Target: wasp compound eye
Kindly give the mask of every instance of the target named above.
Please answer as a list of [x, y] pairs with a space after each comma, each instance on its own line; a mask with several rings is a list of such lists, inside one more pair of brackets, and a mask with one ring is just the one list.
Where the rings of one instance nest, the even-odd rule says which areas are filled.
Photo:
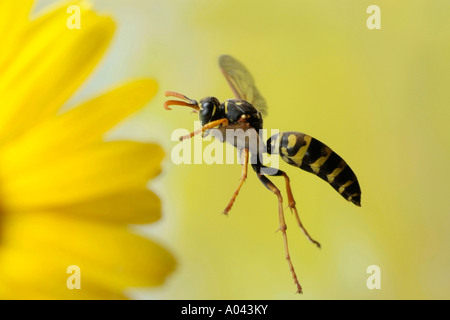
[[211, 113], [213, 108], [214, 108], [214, 105], [210, 102], [206, 102], [202, 104], [202, 113]]
[[206, 101], [201, 104], [201, 110], [199, 116], [202, 123], [202, 125], [204, 125], [209, 122], [210, 122], [212, 117], [215, 112], [215, 110], [216, 106], [210, 101]]

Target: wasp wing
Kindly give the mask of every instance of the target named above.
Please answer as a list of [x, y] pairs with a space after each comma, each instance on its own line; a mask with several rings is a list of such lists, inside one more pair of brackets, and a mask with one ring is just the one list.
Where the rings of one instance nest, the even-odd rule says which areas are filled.
[[256, 87], [252, 76], [245, 66], [234, 58], [228, 55], [222, 55], [219, 59], [219, 65], [236, 98], [244, 100], [252, 104], [263, 116], [267, 116], [267, 105], [265, 99], [261, 95], [259, 91]]

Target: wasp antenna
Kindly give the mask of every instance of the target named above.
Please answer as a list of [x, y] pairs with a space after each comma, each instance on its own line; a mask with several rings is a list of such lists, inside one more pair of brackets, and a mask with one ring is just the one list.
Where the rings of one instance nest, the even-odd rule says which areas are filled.
[[191, 99], [184, 95], [180, 93], [172, 91], [166, 91], [165, 94], [166, 97], [173, 97], [181, 99], [186, 101], [192, 104], [197, 104], [197, 101], [193, 99]]
[[189, 98], [188, 98], [184, 95], [177, 92], [171, 91], [166, 91], [165, 94], [166, 97], [175, 97], [180, 99], [189, 100]]
[[167, 110], [171, 110], [171, 108], [169, 108], [169, 105], [178, 105], [190, 107], [197, 111], [200, 110], [200, 109], [196, 100], [191, 99], [182, 94], [176, 92], [170, 91], [166, 91], [165, 94], [166, 97], [173, 97], [178, 98], [185, 101], [171, 100], [169, 100], [164, 103], [164, 108]]
[[197, 104], [194, 104], [183, 101], [175, 100], [167, 100], [164, 104], [164, 108], [167, 110], [173, 110], [168, 106], [173, 105], [177, 105], [186, 106], [194, 109], [194, 112], [199, 110], [200, 109]]

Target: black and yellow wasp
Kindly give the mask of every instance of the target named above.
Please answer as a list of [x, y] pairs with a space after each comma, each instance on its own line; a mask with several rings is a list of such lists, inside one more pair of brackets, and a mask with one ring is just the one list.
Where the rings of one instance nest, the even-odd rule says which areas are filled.
[[[281, 132], [270, 137], [264, 145], [267, 148], [259, 148], [252, 150], [245, 144], [241, 145], [242, 171], [240, 182], [224, 211], [225, 215], [229, 212], [247, 176], [247, 168], [249, 163], [250, 153], [252, 158], [251, 165], [257, 176], [264, 186], [276, 195], [278, 200], [279, 228], [282, 232], [286, 258], [295, 283], [297, 287], [297, 292], [301, 294], [302, 290], [289, 255], [286, 231], [287, 227], [285, 221], [283, 210], [283, 199], [280, 191], [267, 176], [282, 176], [285, 180], [288, 204], [299, 226], [310, 241], [320, 248], [320, 244], [311, 237], [303, 226], [299, 217], [292, 192], [288, 175], [284, 171], [264, 166], [260, 157], [253, 155], [264, 151], [270, 154], [279, 154], [283, 160], [289, 164], [314, 174], [329, 183], [342, 197], [360, 207], [361, 191], [357, 178], [353, 171], [341, 157], [320, 141], [306, 134], [292, 131], [293, 132]], [[170, 105], [179, 105], [193, 108], [198, 114], [203, 127], [179, 139], [182, 140], [190, 138], [197, 134], [207, 132], [214, 128], [225, 134], [226, 130], [233, 129], [253, 130], [256, 138], [260, 140], [262, 137], [259, 132], [263, 127], [263, 116], [267, 116], [267, 107], [266, 102], [257, 89], [253, 78], [244, 65], [229, 55], [222, 55], [219, 59], [219, 65], [236, 98], [226, 100], [221, 103], [216, 97], [207, 97], [198, 102], [172, 90], [165, 93], [166, 97], [174, 97], [180, 100], [167, 100], [163, 106], [170, 111]], [[237, 147], [236, 142], [232, 143]]]

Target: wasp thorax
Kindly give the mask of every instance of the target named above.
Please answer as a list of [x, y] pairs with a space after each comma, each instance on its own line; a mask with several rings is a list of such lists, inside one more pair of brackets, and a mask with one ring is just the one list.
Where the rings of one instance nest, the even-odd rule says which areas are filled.
[[214, 120], [216, 120], [222, 118], [220, 115], [219, 109], [220, 103], [218, 99], [214, 97], [206, 97], [200, 101], [200, 105], [199, 118], [202, 123], [202, 125], [204, 125]]

